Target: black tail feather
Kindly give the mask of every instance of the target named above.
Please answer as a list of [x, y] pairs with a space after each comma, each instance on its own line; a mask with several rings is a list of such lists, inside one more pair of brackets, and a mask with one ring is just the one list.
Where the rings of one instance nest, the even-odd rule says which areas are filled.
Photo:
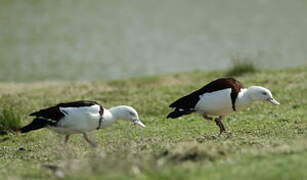
[[187, 110], [181, 109], [176, 108], [174, 111], [168, 114], [167, 118], [171, 118], [174, 119], [180, 117], [184, 115], [190, 114], [191, 113], [195, 111], [191, 110]]
[[40, 118], [35, 118], [31, 123], [19, 129], [21, 133], [27, 133], [27, 132], [39, 129], [46, 127], [47, 123], [48, 122], [44, 119]]

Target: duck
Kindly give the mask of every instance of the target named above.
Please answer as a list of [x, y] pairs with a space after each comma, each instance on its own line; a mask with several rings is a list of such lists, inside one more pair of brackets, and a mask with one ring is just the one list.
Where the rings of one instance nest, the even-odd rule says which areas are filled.
[[65, 135], [64, 143], [66, 144], [72, 134], [83, 134], [84, 139], [93, 147], [97, 146], [95, 142], [91, 140], [88, 136], [88, 132], [105, 128], [116, 122], [117, 119], [125, 119], [141, 127], [145, 127], [144, 123], [140, 120], [137, 111], [133, 107], [125, 105], [121, 105], [113, 107], [109, 109], [105, 108], [100, 104], [95, 101], [83, 100], [78, 100], [80, 101], [66, 102], [57, 104], [53, 106], [42, 109], [32, 113], [28, 116], [34, 117], [32, 121], [27, 125], [17, 130], [21, 133], [26, 133], [44, 128], [47, 128], [57, 133]]
[[[269, 102], [275, 105], [279, 105], [280, 104], [273, 96], [270, 90], [266, 88], [259, 86], [251, 86], [247, 88], [244, 88], [241, 82], [233, 78], [219, 78], [205, 85], [199, 89], [192, 92], [178, 99], [168, 106], [174, 110], [168, 114], [167, 118], [175, 119], [188, 114], [195, 113], [201, 114], [204, 119], [209, 120], [214, 120], [220, 131], [219, 135], [227, 131], [222, 121], [223, 118], [230, 113], [239, 111], [251, 106], [255, 101], [264, 101]], [[216, 118], [212, 117], [216, 116]]]

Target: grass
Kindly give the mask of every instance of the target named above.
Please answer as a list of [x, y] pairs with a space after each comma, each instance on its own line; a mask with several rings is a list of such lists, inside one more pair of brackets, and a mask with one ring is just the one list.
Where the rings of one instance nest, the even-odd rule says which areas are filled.
[[229, 179], [303, 179], [307, 176], [305, 169], [307, 165], [307, 120], [306, 116], [307, 104], [307, 74], [306, 67], [301, 67], [280, 70], [256, 72], [252, 74], [246, 74], [238, 78], [245, 86], [260, 85], [271, 89], [275, 97], [282, 105], [277, 106], [264, 102], [258, 102], [248, 109], [226, 116], [225, 125], [232, 133], [217, 137], [218, 129], [213, 122], [206, 121], [196, 114], [179, 119], [171, 120], [164, 118], [169, 111], [168, 104], [177, 98], [224, 74], [222, 71], [208, 72], [196, 71], [192, 72], [103, 82], [64, 83], [66, 82], [14, 84], [1, 83], [0, 94], [0, 107], [14, 107], [14, 112], [18, 112], [22, 119], [22, 125], [27, 124], [31, 119], [27, 114], [40, 108], [55, 104], [62, 101], [68, 101], [80, 99], [90, 99], [99, 101], [106, 107], [122, 104], [132, 105], [138, 110], [141, 118], [147, 127], [142, 129], [135, 127], [128, 122], [121, 121], [108, 128], [92, 132], [91, 135], [100, 146], [94, 150], [78, 135], [73, 136], [67, 146], [62, 145], [63, 137], [45, 129], [26, 134], [18, 135], [8, 134], [0, 137], [0, 179], [126, 179], [152, 180], [159, 179], [208, 179], [212, 180]]
[[253, 62], [254, 62], [254, 59], [252, 59], [249, 57], [234, 56], [232, 60], [232, 65], [226, 73], [226, 76], [240, 76], [249, 73], [254, 73], [258, 71], [256, 67]]
[[19, 114], [11, 107], [5, 107], [0, 110], [0, 134], [7, 134], [8, 132], [12, 132], [17, 129], [20, 128], [21, 124], [21, 118]]

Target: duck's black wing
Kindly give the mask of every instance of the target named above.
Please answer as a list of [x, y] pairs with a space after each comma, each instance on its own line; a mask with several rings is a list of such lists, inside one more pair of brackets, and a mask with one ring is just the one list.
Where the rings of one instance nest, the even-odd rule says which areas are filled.
[[241, 83], [233, 78], [221, 78], [211, 82], [199, 89], [187, 95], [180, 98], [174, 102], [169, 105], [169, 107], [174, 108], [176, 109], [167, 116], [169, 118], [175, 118], [179, 117], [183, 115], [189, 114], [195, 111], [194, 109], [199, 100], [200, 96], [206, 93], [208, 93], [225, 89], [230, 88], [232, 89], [231, 94], [231, 98], [233, 103], [233, 107], [235, 110], [234, 104], [237, 96], [240, 91], [243, 87]]
[[59, 120], [65, 116], [60, 110], [60, 108], [71, 107], [83, 107], [90, 106], [98, 104], [99, 105], [97, 102], [93, 101], [87, 101], [81, 100], [83, 101], [77, 101], [64, 103], [60, 103], [54, 106], [39, 110], [39, 111], [31, 113], [30, 116], [43, 117], [49, 119], [55, 120]]

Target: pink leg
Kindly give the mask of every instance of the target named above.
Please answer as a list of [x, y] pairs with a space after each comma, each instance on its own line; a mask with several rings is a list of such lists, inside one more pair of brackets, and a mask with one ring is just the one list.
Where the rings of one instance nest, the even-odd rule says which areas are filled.
[[96, 143], [95, 143], [89, 139], [88, 135], [85, 133], [83, 133], [83, 136], [86, 141], [93, 147], [97, 147]]

